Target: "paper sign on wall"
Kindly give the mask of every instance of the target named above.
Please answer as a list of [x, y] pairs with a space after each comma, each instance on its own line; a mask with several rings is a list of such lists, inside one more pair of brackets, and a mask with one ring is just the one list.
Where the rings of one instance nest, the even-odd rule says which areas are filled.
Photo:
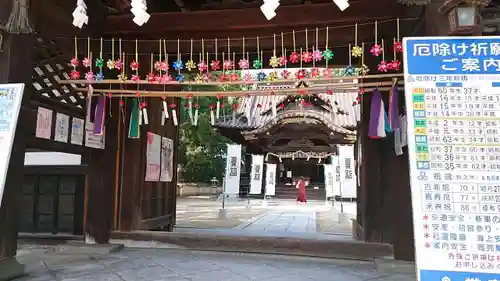
[[63, 142], [67, 143], [68, 142], [69, 132], [69, 116], [61, 113], [56, 113], [56, 118], [54, 136], [54, 140], [59, 142]]
[[47, 139], [51, 139], [52, 117], [53, 111], [42, 107], [38, 107], [37, 114], [36, 133], [36, 137], [39, 138]]
[[262, 184], [264, 157], [263, 155], [252, 155], [252, 168], [251, 173], [250, 190], [250, 194], [261, 194]]
[[170, 138], [163, 137], [162, 139], [161, 158], [161, 166], [160, 181], [163, 182], [171, 182], [173, 178], [174, 169], [173, 168], [173, 154], [174, 150], [173, 146], [173, 140], [169, 139]]

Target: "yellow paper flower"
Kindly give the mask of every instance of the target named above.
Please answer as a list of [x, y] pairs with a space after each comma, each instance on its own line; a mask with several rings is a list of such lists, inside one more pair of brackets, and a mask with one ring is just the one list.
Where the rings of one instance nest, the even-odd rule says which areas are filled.
[[197, 66], [193, 60], [188, 60], [190, 61], [187, 61], [185, 65], [187, 70], [190, 71], [197, 68]]
[[204, 82], [203, 79], [203, 78], [202, 74], [198, 73], [195, 78], [195, 83], [196, 83], [200, 84]]
[[361, 57], [363, 53], [363, 49], [362, 48], [358, 46], [354, 46], [352, 49], [351, 53], [352, 57]]
[[267, 77], [268, 81], [272, 81], [270, 82], [277, 80], [278, 78], [278, 74], [275, 72], [271, 72]]
[[369, 72], [370, 71], [367, 65], [363, 64], [362, 64], [360, 69], [359, 71], [361, 75], [367, 75]]
[[122, 81], [122, 82], [127, 80], [127, 76], [124, 74], [120, 74], [116, 77], [121, 81]]
[[274, 56], [272, 56], [269, 61], [269, 65], [274, 68], [279, 67], [280, 65], [280, 59], [278, 57]]

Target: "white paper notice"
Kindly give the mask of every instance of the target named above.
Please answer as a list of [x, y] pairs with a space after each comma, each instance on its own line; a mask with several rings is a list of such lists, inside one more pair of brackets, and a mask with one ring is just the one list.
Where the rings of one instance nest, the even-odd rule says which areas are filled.
[[54, 136], [54, 140], [59, 142], [63, 142], [67, 143], [68, 142], [69, 132], [69, 116], [61, 113], [56, 113], [56, 118]]

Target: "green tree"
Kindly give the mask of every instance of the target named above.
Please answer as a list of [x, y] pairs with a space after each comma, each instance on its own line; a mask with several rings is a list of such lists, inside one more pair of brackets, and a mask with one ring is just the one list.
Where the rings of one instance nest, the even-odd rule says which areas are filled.
[[199, 108], [198, 126], [192, 126], [187, 110], [184, 110], [187, 100], [183, 100], [183, 105], [181, 113], [180, 134], [180, 150], [179, 159], [182, 166], [182, 177], [184, 182], [209, 182], [214, 176], [220, 181], [224, 172], [225, 166], [225, 162], [226, 144], [230, 141], [214, 130], [211, 124], [209, 108], [210, 104], [215, 104], [215, 98], [201, 97], [198, 99], [194, 99], [193, 102], [199, 104]]

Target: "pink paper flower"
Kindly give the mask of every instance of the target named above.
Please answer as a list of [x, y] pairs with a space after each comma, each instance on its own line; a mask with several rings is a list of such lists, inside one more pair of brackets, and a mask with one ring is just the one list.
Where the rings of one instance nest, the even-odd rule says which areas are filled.
[[311, 52], [303, 52], [301, 56], [301, 58], [304, 63], [308, 63], [312, 61], [313, 57]]
[[140, 76], [138, 75], [132, 75], [131, 78], [132, 81], [136, 82], [140, 81]]
[[92, 62], [91, 61], [90, 59], [86, 57], [86, 58], [83, 59], [82, 63], [84, 67], [90, 67]]
[[70, 62], [73, 67], [77, 67], [79, 65], [79, 61], [78, 58], [72, 58]]
[[283, 70], [281, 73], [281, 77], [284, 79], [289, 79], [291, 74], [290, 71], [286, 70]]
[[252, 75], [250, 73], [246, 73], [244, 76], [244, 78], [243, 78], [245, 82], [251, 81], [252, 79]]
[[248, 69], [249, 67], [249, 61], [247, 59], [243, 58], [239, 60], [238, 65], [240, 69]]
[[393, 50], [396, 51], [398, 53], [402, 53], [403, 51], [403, 47], [401, 42], [397, 41], [395, 43], [394, 41]]
[[210, 65], [212, 70], [215, 71], [219, 70], [220, 68], [220, 61], [218, 60], [212, 60], [211, 64]]
[[383, 48], [379, 45], [378, 44], [374, 44], [371, 49], [370, 51], [374, 56], [378, 56], [383, 52]]
[[292, 52], [289, 57], [289, 61], [292, 63], [298, 63], [300, 59], [300, 55], [296, 52]]
[[227, 70], [231, 70], [233, 68], [233, 64], [232, 60], [225, 60], [223, 64], [224, 69]]
[[389, 66], [386, 61], [381, 61], [378, 65], [378, 71], [381, 72], [387, 72], [389, 70]]
[[302, 69], [299, 70], [295, 73], [296, 79], [300, 80], [305, 78], [307, 74], [306, 70]]
[[167, 83], [172, 81], [173, 80], [172, 76], [167, 73], [168, 74], [164, 74], [161, 78], [161, 82], [163, 83]]
[[323, 57], [322, 53], [323, 52], [319, 50], [315, 50], [312, 55], [313, 56], [313, 60], [316, 62], [317, 62], [321, 61]]
[[287, 57], [283, 55], [284, 56], [282, 56], [279, 58], [280, 62], [280, 66], [286, 66], [287, 62], [288, 62]]
[[332, 70], [330, 69], [324, 69], [323, 72], [323, 77], [326, 78], [331, 78], [332, 74]]
[[138, 64], [135, 60], [131, 62], [130, 66], [131, 70], [136, 71], [139, 69], [139, 62]]
[[401, 64], [401, 62], [397, 60], [394, 60], [390, 62], [389, 61], [388, 66], [389, 70], [400, 70]]
[[94, 73], [91, 71], [87, 72], [85, 75], [85, 79], [89, 81], [94, 81], [95, 79]]
[[146, 80], [149, 82], [147, 83], [152, 83], [156, 82], [156, 75], [153, 73], [149, 73], [146, 78]]
[[123, 65], [122, 66], [122, 62], [119, 58], [118, 61], [117, 59], [115, 63], [115, 67], [117, 70], [121, 70]]
[[205, 61], [200, 61], [202, 62], [199, 62], [197, 66], [198, 66], [198, 70], [201, 72], [207, 71], [208, 67], [208, 66]]
[[231, 73], [229, 76], [230, 81], [233, 82], [238, 81], [239, 77], [240, 76], [236, 73]]
[[320, 74], [319, 69], [315, 68], [313, 68], [312, 70], [311, 68], [310, 76], [313, 78], [317, 78]]
[[73, 70], [70, 72], [70, 76], [72, 80], [76, 80], [80, 78], [80, 72], [75, 70]]

